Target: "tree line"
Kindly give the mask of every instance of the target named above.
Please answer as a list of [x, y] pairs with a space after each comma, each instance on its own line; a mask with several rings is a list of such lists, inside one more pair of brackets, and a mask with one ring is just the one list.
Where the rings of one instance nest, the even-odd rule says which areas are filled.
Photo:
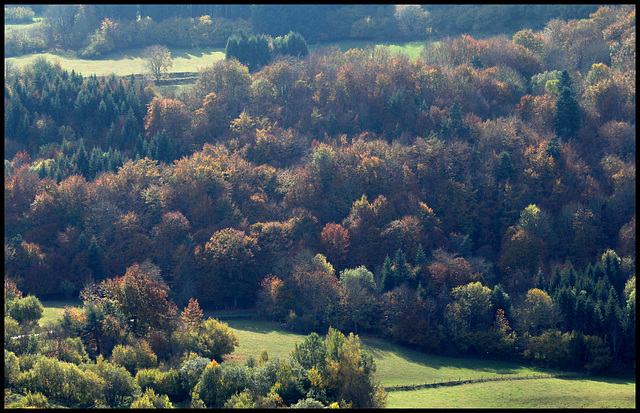
[[379, 334], [406, 345], [445, 354], [479, 355], [602, 372], [634, 364], [635, 354], [635, 6], [601, 7], [586, 20], [550, 21], [541, 31], [521, 30], [513, 35], [479, 39], [466, 35], [426, 43], [419, 60], [393, 55], [387, 47], [342, 52], [335, 48], [319, 49], [305, 56], [280, 58], [252, 71], [236, 59], [220, 61], [200, 70], [197, 82], [180, 96], [161, 96], [150, 86], [129, 78], [83, 76], [42, 60], [7, 75], [5, 82], [5, 275], [24, 292], [41, 297], [73, 296], [89, 285], [124, 276], [131, 267], [149, 260], [157, 268], [169, 298], [182, 307], [193, 297], [207, 309], [257, 306], [263, 315], [296, 331], [325, 333], [330, 326], [348, 332]]
[[487, 35], [514, 33], [522, 28], [541, 29], [551, 19], [586, 18], [598, 8], [593, 5], [532, 6], [514, 5], [491, 6], [401, 5], [282, 5], [241, 4], [234, 5], [170, 4], [86, 5], [28, 5], [21, 7], [5, 6], [5, 19], [18, 19], [22, 22], [32, 21], [35, 14], [43, 19], [27, 29], [5, 31], [5, 57], [58, 49], [75, 51], [82, 58], [96, 58], [117, 50], [146, 47], [157, 44], [173, 47], [224, 47], [228, 38], [233, 35], [251, 36], [265, 34], [274, 38], [285, 36], [291, 31], [299, 33], [311, 44], [350, 40], [391, 41], [423, 40], [432, 36], [456, 36], [463, 33], [481, 32]]

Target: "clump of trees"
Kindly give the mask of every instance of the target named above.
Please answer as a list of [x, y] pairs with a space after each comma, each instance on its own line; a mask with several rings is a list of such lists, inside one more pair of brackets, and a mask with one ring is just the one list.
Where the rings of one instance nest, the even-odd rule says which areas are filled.
[[35, 13], [30, 7], [14, 6], [4, 6], [4, 19], [5, 23], [13, 24], [20, 23], [28, 23], [32, 22], [35, 15]]
[[166, 298], [166, 287], [159, 282], [152, 266], [147, 263], [130, 267], [124, 276], [106, 280], [98, 285], [87, 285], [81, 294], [85, 304], [79, 308], [68, 306], [58, 320], [41, 327], [37, 325], [42, 313], [42, 306], [37, 298], [30, 296], [23, 298], [15, 284], [5, 279], [5, 373], [5, 387], [24, 392], [24, 396], [4, 400], [8, 408], [92, 407], [171, 408], [175, 406], [192, 407], [283, 407], [308, 405], [318, 407], [384, 407], [386, 400], [384, 389], [374, 380], [375, 365], [371, 356], [361, 350], [359, 338], [330, 328], [324, 341], [315, 332], [294, 348], [287, 359], [270, 358], [265, 350], [257, 361], [253, 356], [243, 363], [226, 362], [223, 357], [232, 352], [239, 343], [234, 331], [214, 318], [204, 319], [197, 300], [191, 299], [181, 314], [176, 314], [176, 306]]
[[265, 35], [255, 35], [248, 37], [244, 35], [239, 36], [235, 35], [228, 39], [225, 50], [225, 55], [226, 59], [235, 58], [250, 69], [248, 70], [253, 72], [265, 66], [277, 56], [292, 56], [300, 58], [305, 56], [309, 53], [307, 44], [305, 40], [299, 33], [291, 32], [287, 35], [277, 37], [273, 39]]

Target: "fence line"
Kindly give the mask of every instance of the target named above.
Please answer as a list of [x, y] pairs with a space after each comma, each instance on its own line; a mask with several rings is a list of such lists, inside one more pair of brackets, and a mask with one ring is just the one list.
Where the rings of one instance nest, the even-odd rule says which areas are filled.
[[565, 378], [578, 377], [582, 375], [576, 373], [562, 374], [547, 374], [542, 373], [538, 374], [533, 374], [519, 375], [504, 377], [504, 374], [499, 377], [498, 376], [485, 378], [481, 376], [480, 378], [472, 379], [464, 379], [458, 378], [458, 380], [435, 381], [432, 383], [428, 383], [408, 385], [398, 385], [385, 387], [385, 391], [389, 392], [398, 391], [407, 391], [445, 386], [454, 386], [464, 384], [477, 383], [493, 381], [529, 380], [533, 379], [552, 378]]

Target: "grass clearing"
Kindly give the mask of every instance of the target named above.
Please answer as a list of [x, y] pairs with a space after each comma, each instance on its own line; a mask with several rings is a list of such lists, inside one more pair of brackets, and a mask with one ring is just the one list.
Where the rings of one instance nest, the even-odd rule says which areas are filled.
[[50, 322], [56, 321], [59, 317], [60, 313], [64, 310], [65, 306], [70, 305], [76, 307], [82, 306], [82, 301], [78, 300], [71, 300], [67, 301], [41, 301], [44, 308], [43, 317], [39, 321], [39, 325], [44, 325]]
[[553, 374], [562, 372], [536, 368], [509, 362], [490, 360], [447, 357], [421, 353], [374, 338], [361, 338], [363, 348], [372, 354], [376, 362], [378, 378], [384, 386], [392, 386], [428, 383], [457, 380], [505, 377], [518, 377], [536, 374]]
[[[14, 61], [16, 65], [21, 66], [30, 65], [37, 57], [43, 57], [52, 63], [58, 61], [63, 68], [69, 71], [74, 70], [84, 76], [88, 76], [94, 74], [98, 76], [108, 76], [112, 74], [119, 76], [127, 76], [133, 74], [141, 74], [146, 73], [142, 56], [143, 49], [132, 49], [125, 51], [113, 53], [98, 59], [80, 59], [72, 52], [54, 52], [31, 54], [13, 57], [8, 59]], [[216, 61], [225, 58], [224, 49], [216, 48], [181, 48], [172, 48], [171, 53], [174, 64], [170, 72], [196, 72], [201, 68], [209, 66]]]
[[[534, 368], [513, 363], [488, 360], [444, 357], [421, 353], [389, 343], [381, 339], [361, 337], [363, 349], [372, 354], [377, 366], [376, 375], [383, 386], [390, 386], [420, 384], [462, 379], [477, 379], [495, 377], [521, 376], [545, 373], [550, 374], [561, 372]], [[238, 333], [240, 345], [234, 352], [235, 357], [241, 360], [252, 354], [256, 359], [263, 349], [267, 349], [270, 356], [287, 357], [297, 343], [301, 342], [306, 336], [289, 332], [281, 328], [278, 324], [247, 319], [222, 320]]]
[[475, 383], [449, 387], [442, 387], [410, 391], [388, 392], [388, 407], [397, 408], [635, 408], [635, 380], [631, 381], [612, 379], [570, 379], [547, 378], [543, 379]]
[[345, 41], [342, 41], [329, 44], [321, 44], [309, 46], [310, 51], [312, 51], [316, 48], [334, 45], [338, 46], [343, 53], [351, 49], [363, 49], [370, 45], [377, 47], [388, 46], [392, 53], [405, 56], [411, 59], [419, 58], [422, 49], [426, 41], [417, 41], [393, 43], [377, 43], [370, 41], [364, 41], [349, 40]]
[[240, 345], [234, 352], [234, 358], [241, 361], [252, 355], [257, 359], [261, 352], [265, 349], [267, 349], [269, 357], [275, 357], [286, 358], [297, 343], [303, 342], [305, 335], [296, 334], [282, 329], [278, 324], [270, 322], [259, 321], [248, 319], [230, 319], [228, 320], [220, 320], [226, 323], [237, 332], [239, 339]]

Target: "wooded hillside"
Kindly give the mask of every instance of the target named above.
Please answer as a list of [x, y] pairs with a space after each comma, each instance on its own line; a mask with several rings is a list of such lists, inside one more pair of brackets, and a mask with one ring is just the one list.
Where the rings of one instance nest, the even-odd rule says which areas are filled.
[[[80, 74], [43, 60], [8, 73], [5, 79], [5, 275], [24, 293], [46, 298], [77, 295], [91, 285], [109, 286], [142, 266], [166, 286], [167, 298], [182, 308], [194, 297], [206, 309], [258, 307], [263, 316], [302, 332], [326, 332], [329, 326], [356, 333], [378, 334], [427, 351], [536, 361], [542, 364], [606, 373], [614, 367], [635, 366], [635, 6], [607, 6], [580, 20], [550, 20], [542, 29], [480, 39], [465, 34], [426, 43], [419, 60], [394, 55], [385, 47], [342, 52], [335, 48], [319, 48], [304, 57], [283, 56], [255, 71], [231, 58], [201, 69], [195, 85], [179, 96], [162, 96], [149, 84], [133, 79]], [[128, 326], [140, 336], [164, 326]], [[156, 354], [160, 342], [148, 338]]]

